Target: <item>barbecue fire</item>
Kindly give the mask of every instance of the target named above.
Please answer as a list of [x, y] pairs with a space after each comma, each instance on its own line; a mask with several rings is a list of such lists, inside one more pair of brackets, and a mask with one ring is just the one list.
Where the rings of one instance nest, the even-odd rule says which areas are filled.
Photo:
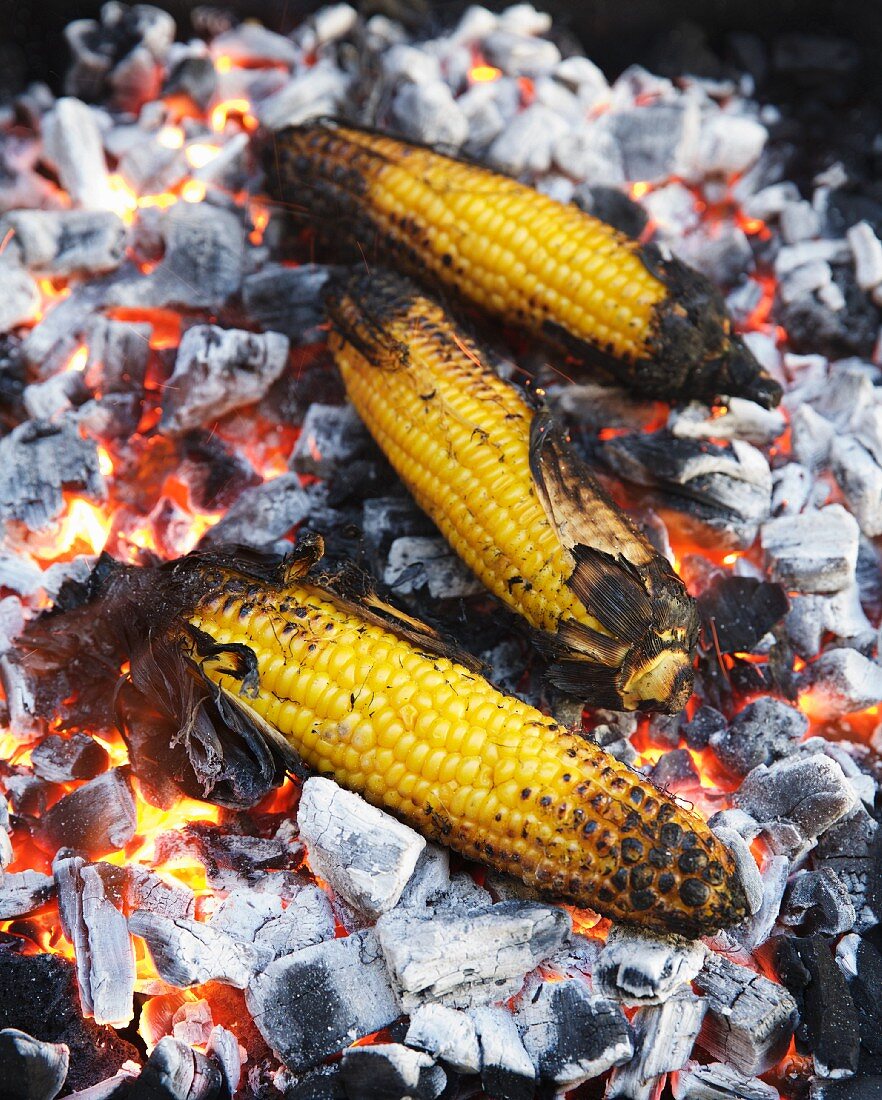
[[[739, 40], [709, 78], [706, 51], [672, 80], [633, 64], [611, 80], [529, 4], [416, 29], [339, 4], [321, 9], [285, 35], [213, 8], [194, 10], [192, 30], [156, 7], [113, 5], [67, 29], [72, 58], [63, 96], [33, 85], [0, 105], [0, 514], [0, 668], [5, 706], [0, 734], [0, 1092], [26, 1068], [31, 1100], [75, 1094], [174, 1100], [552, 1095], [566, 1093], [638, 1100], [865, 1100], [879, 1084], [880, 866], [882, 427], [882, 207], [849, 160], [820, 162], [810, 73], [847, 84], [852, 43]], [[674, 671], [644, 683], [663, 656]]]

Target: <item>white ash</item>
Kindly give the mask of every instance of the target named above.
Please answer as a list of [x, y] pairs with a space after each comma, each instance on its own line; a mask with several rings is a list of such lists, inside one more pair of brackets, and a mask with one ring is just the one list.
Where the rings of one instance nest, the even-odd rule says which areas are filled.
[[62, 1089], [68, 1074], [70, 1058], [70, 1048], [64, 1043], [56, 1044], [39, 1040], [15, 1028], [4, 1028], [0, 1033], [0, 1073], [13, 1100], [53, 1100]]
[[444, 539], [439, 537], [405, 536], [394, 541], [390, 547], [383, 577], [384, 583], [397, 592], [404, 595], [426, 587], [433, 599], [457, 598], [476, 594], [484, 590], [482, 584], [451, 549]]
[[697, 988], [707, 996], [708, 1006], [698, 1043], [710, 1056], [723, 1059], [744, 1074], [763, 1073], [774, 1065], [786, 1050], [798, 1019], [797, 1005], [786, 989], [749, 969], [710, 952], [704, 966], [695, 981]]
[[405, 1040], [408, 1046], [425, 1051], [459, 1072], [469, 1074], [478, 1074], [481, 1068], [481, 1057], [477, 1032], [474, 1021], [467, 1013], [438, 1004], [426, 1004], [419, 1007], [412, 1016]]
[[512, 1014], [503, 1008], [495, 1006], [473, 1008], [469, 1013], [477, 1032], [481, 1056], [481, 1084], [489, 1096], [506, 1096], [514, 1100], [530, 1100], [535, 1091], [536, 1069], [523, 1044]]
[[11, 245], [20, 253], [23, 264], [32, 271], [57, 277], [108, 272], [118, 267], [123, 258], [126, 244], [126, 227], [117, 215], [109, 211], [23, 211], [11, 212], [0, 221], [0, 236], [12, 231]]
[[29, 416], [35, 420], [51, 421], [56, 420], [90, 397], [90, 392], [84, 380], [82, 373], [78, 371], [66, 371], [43, 382], [32, 383], [26, 387], [22, 396], [22, 401]]
[[357, 1039], [386, 1026], [399, 1016], [401, 1010], [393, 992], [375, 933], [365, 929], [342, 939], [334, 939], [304, 949], [275, 961], [253, 980], [246, 992], [246, 1003], [261, 1034], [282, 1061], [293, 1070], [307, 1069]]
[[779, 222], [782, 238], [786, 244], [791, 245], [818, 237], [822, 227], [822, 219], [809, 201], [801, 200], [794, 202], [788, 203], [781, 212]]
[[802, 681], [813, 715], [820, 720], [830, 720], [842, 715], [862, 710], [882, 702], [882, 666], [852, 648], [828, 650], [805, 669], [802, 675]]
[[786, 855], [774, 855], [764, 860], [761, 875], [762, 897], [758, 910], [733, 933], [734, 938], [748, 951], [754, 950], [768, 939], [776, 923], [789, 877], [791, 866], [791, 860]]
[[221, 1074], [218, 1068], [201, 1053], [170, 1035], [161, 1038], [151, 1053], [131, 1091], [132, 1096], [184, 1097], [188, 1100], [208, 1100], [219, 1091], [221, 1083]]
[[423, 837], [388, 814], [370, 805], [358, 795], [344, 790], [328, 779], [313, 776], [304, 784], [298, 810], [298, 822], [301, 840], [308, 846], [310, 866], [354, 907], [375, 918], [395, 907], [413, 874], [426, 843]]
[[658, 103], [603, 115], [603, 121], [618, 142], [623, 154], [625, 174], [628, 179], [651, 183], [660, 182], [673, 175], [685, 175], [697, 152], [700, 121], [696, 103], [688, 103], [684, 105]]
[[54, 885], [52, 877], [29, 869], [15, 872], [0, 872], [0, 920], [7, 920], [27, 915], [44, 905], [54, 895]]
[[715, 234], [700, 230], [671, 244], [671, 250], [675, 255], [718, 285], [730, 286], [736, 283], [748, 272], [754, 269], [754, 254], [746, 234], [738, 226], [728, 225]]
[[230, 1096], [235, 1096], [241, 1079], [242, 1055], [237, 1039], [233, 1033], [221, 1025], [215, 1025], [209, 1034], [205, 1050], [206, 1057], [217, 1066], [220, 1071], [225, 1086]]
[[114, 207], [100, 131], [95, 111], [77, 98], [65, 97], [58, 100], [43, 122], [43, 144], [45, 157], [56, 171], [63, 187], [77, 206], [87, 210], [108, 210]]
[[464, 914], [440, 911], [432, 915], [421, 915], [407, 908], [385, 913], [376, 924], [377, 935], [400, 999], [402, 1011], [409, 1012], [427, 1002], [439, 1002], [452, 1007], [466, 1008], [504, 999], [520, 990], [526, 973], [559, 948], [570, 934], [570, 918], [565, 911], [534, 902], [504, 902]]
[[536, 76], [551, 70], [561, 61], [561, 55], [559, 49], [553, 42], [502, 28], [491, 32], [482, 38], [482, 47], [487, 61], [500, 69], [509, 76]]
[[446, 84], [438, 80], [427, 83], [401, 83], [394, 95], [391, 111], [396, 130], [411, 140], [456, 150], [465, 142], [469, 134], [469, 121]]
[[791, 437], [793, 454], [800, 463], [812, 470], [822, 467], [828, 462], [832, 442], [836, 433], [834, 425], [819, 413], [808, 402], [796, 406], [791, 416]]
[[650, 1004], [661, 1003], [691, 981], [703, 966], [706, 950], [702, 943], [675, 936], [659, 936], [633, 929], [615, 926], [611, 931], [598, 959], [594, 979], [596, 987], [600, 992], [628, 1004]]
[[540, 103], [535, 103], [516, 116], [490, 146], [487, 156], [490, 164], [502, 171], [518, 177], [527, 171], [538, 173], [547, 171], [552, 162], [552, 149], [556, 141], [567, 132], [567, 124], [561, 117]]
[[259, 954], [252, 946], [238, 942], [207, 924], [186, 918], [169, 918], [145, 911], [137, 911], [129, 919], [129, 931], [144, 939], [160, 977], [169, 984], [184, 988], [214, 980], [242, 989], [246, 988], [259, 961]]
[[861, 289], [871, 290], [882, 283], [882, 244], [870, 224], [861, 220], [846, 231], [846, 236], [854, 258], [856, 282]]
[[707, 1064], [689, 1063], [687, 1067], [679, 1072], [673, 1082], [672, 1087], [675, 1100], [779, 1100], [779, 1090], [757, 1077], [744, 1074], [723, 1062], [712, 1062]]
[[791, 595], [790, 608], [784, 621], [787, 636], [796, 653], [805, 658], [814, 657], [820, 650], [823, 637], [829, 634], [857, 648], [862, 648], [872, 638], [873, 629], [862, 608], [859, 587], [855, 584], [831, 596], [815, 595]]
[[591, 993], [583, 979], [570, 979], [560, 982], [542, 982], [534, 992], [523, 999], [516, 1012], [516, 1020], [526, 1051], [536, 1067], [540, 1079], [562, 1090], [572, 1089], [631, 1058], [634, 1050], [630, 1027], [620, 1006], [605, 998]]
[[833, 272], [830, 264], [823, 260], [817, 259], [803, 264], [790, 270], [781, 276], [778, 288], [778, 293], [782, 302], [786, 304], [792, 304], [817, 291], [821, 291], [832, 283]]
[[869, 537], [875, 537], [882, 534], [882, 471], [875, 458], [858, 440], [849, 435], [837, 436], [832, 441], [830, 452], [830, 464], [831, 470], [842, 491], [849, 508], [857, 520], [863, 533]]
[[349, 87], [349, 78], [333, 64], [326, 61], [320, 61], [316, 66], [290, 80], [274, 95], [266, 99], [258, 106], [257, 115], [261, 125], [273, 132], [288, 126], [301, 124], [311, 119], [335, 114], [342, 102]]
[[807, 241], [791, 246], [782, 247], [778, 253], [774, 262], [775, 272], [779, 279], [783, 278], [800, 267], [817, 262], [836, 263], [846, 263], [851, 257], [850, 249], [845, 239], [835, 240], [824, 239], [815, 241]]
[[0, 255], [0, 332], [8, 332], [36, 317], [41, 303], [41, 297], [37, 284], [31, 275], [22, 265], [13, 250], [7, 256]]
[[767, 410], [753, 402], [742, 398], [729, 398], [721, 415], [715, 415], [710, 408], [697, 402], [691, 403], [681, 410], [672, 410], [668, 420], [668, 426], [675, 436], [704, 439], [741, 439], [758, 446], [771, 443], [781, 435], [786, 426], [785, 416], [778, 410]]
[[231, 58], [235, 62], [247, 62], [257, 60], [279, 63], [292, 69], [300, 60], [300, 52], [289, 38], [274, 32], [256, 22], [245, 22], [222, 33], [212, 40], [210, 47], [210, 54], [216, 58], [223, 56]]
[[130, 865], [127, 869], [126, 892], [128, 909], [132, 910], [145, 909], [170, 918], [183, 917], [194, 917], [196, 901], [194, 893], [187, 886], [171, 884], [147, 868], [139, 865]]
[[435, 1100], [445, 1089], [448, 1081], [444, 1070], [427, 1054], [416, 1051], [397, 1043], [379, 1043], [370, 1045], [351, 1047], [343, 1052], [340, 1074], [347, 1096], [353, 1100], [371, 1100], [379, 1096], [393, 1100]]
[[286, 336], [272, 332], [257, 334], [235, 329], [224, 329], [211, 325], [198, 325], [189, 329], [182, 338], [177, 352], [174, 371], [163, 389], [163, 413], [159, 429], [167, 435], [178, 435], [216, 419], [232, 410], [256, 403], [286, 368], [289, 344]]
[[857, 522], [841, 505], [834, 504], [820, 510], [795, 516], [783, 516], [766, 522], [761, 528], [761, 542], [770, 578], [798, 591], [826, 593], [840, 591], [854, 582], [860, 531]]
[[622, 1097], [628, 1100], [650, 1100], [661, 1075], [679, 1070], [686, 1064], [700, 1029], [707, 1004], [688, 990], [676, 994], [662, 1005], [640, 1007], [630, 1021], [635, 1034], [635, 1054], [631, 1061], [613, 1070], [605, 1094], [606, 1100]]
[[773, 486], [771, 510], [773, 516], [797, 514], [805, 509], [808, 504], [813, 487], [813, 478], [810, 470], [796, 462], [790, 462], [773, 471]]
[[695, 229], [699, 224], [700, 216], [696, 208], [693, 193], [684, 184], [674, 181], [655, 188], [646, 194], [641, 204], [653, 222], [661, 239], [668, 241], [679, 240], [682, 234]]

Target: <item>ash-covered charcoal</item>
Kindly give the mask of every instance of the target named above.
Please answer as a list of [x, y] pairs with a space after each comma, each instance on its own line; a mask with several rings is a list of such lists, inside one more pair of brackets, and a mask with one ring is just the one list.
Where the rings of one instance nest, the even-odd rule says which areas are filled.
[[515, 1017], [526, 1051], [536, 1067], [539, 1079], [559, 1090], [572, 1089], [631, 1058], [634, 1052], [632, 1033], [621, 1006], [591, 992], [583, 979], [569, 979], [558, 982], [542, 981], [535, 990], [526, 994], [519, 1005]]
[[116, 269], [125, 255], [126, 226], [117, 215], [109, 211], [74, 211], [21, 210], [5, 215], [0, 221], [0, 236], [12, 231], [12, 242], [18, 250], [24, 266], [35, 273], [55, 277], [104, 273]]
[[206, 868], [209, 885], [218, 890], [230, 890], [245, 886], [257, 888], [278, 877], [265, 875], [267, 871], [285, 872], [301, 863], [302, 848], [287, 844], [280, 837], [268, 838], [230, 833], [218, 826], [205, 823], [193, 823], [178, 831], [161, 834], [156, 840], [155, 857], [157, 863], [165, 862], [182, 854], [194, 855]]
[[439, 1004], [430, 1004], [421, 1005], [411, 1017], [405, 1041], [408, 1046], [426, 1052], [458, 1072], [466, 1074], [478, 1074], [481, 1068], [481, 1055], [475, 1021], [467, 1013]]
[[260, 956], [263, 965], [308, 946], [333, 938], [335, 931], [335, 917], [331, 903], [324, 891], [308, 884], [293, 892], [287, 907], [283, 909], [281, 900], [277, 895], [247, 891], [233, 891], [213, 915], [211, 924], [239, 942], [253, 943]]
[[53, 424], [43, 421], [26, 421], [0, 441], [0, 519], [19, 521], [32, 531], [44, 530], [63, 513], [65, 506], [63, 490], [82, 493], [96, 500], [103, 500], [107, 488], [100, 472], [98, 453], [95, 443], [82, 437], [74, 423], [68, 419]]
[[55, 852], [62, 847], [71, 847], [95, 857], [123, 848], [134, 835], [136, 826], [136, 807], [124, 770], [117, 768], [104, 773], [63, 797], [41, 818], [36, 838], [47, 851]]
[[571, 930], [570, 917], [564, 910], [527, 901], [508, 901], [463, 913], [439, 908], [426, 915], [412, 909], [398, 909], [384, 914], [376, 924], [377, 935], [404, 1012], [411, 1012], [426, 1002], [439, 1002], [452, 1007], [466, 1008], [501, 1000], [519, 991], [526, 974], [565, 943]]
[[25, 409], [32, 419], [49, 421], [54, 420], [75, 407], [81, 406], [90, 398], [91, 394], [82, 374], [76, 371], [69, 371], [55, 376], [43, 382], [33, 383], [27, 386], [22, 396]]
[[805, 592], [829, 593], [841, 590], [854, 583], [860, 531], [855, 520], [842, 506], [834, 504], [815, 512], [808, 512], [793, 516], [781, 516], [762, 525], [761, 542], [771, 577], [790, 588]]
[[139, 1075], [124, 1094], [126, 1100], [214, 1100], [218, 1094], [222, 1083], [221, 1073], [217, 1066], [203, 1054], [178, 1039], [167, 1035], [160, 1039], [154, 1048]]
[[703, 1023], [698, 1043], [709, 1055], [722, 1059], [744, 1073], [750, 1075], [762, 1073], [772, 1067], [786, 1051], [798, 1019], [797, 1005], [786, 989], [751, 970], [710, 951], [704, 966], [695, 979], [695, 986], [707, 996], [708, 1010]]
[[342, 938], [311, 946], [273, 962], [253, 980], [246, 993], [247, 1005], [262, 1036], [284, 1063], [294, 1071], [307, 1069], [361, 1037], [387, 1026], [401, 1014], [374, 930], [363, 930]]
[[445, 901], [451, 890], [450, 855], [447, 849], [431, 843], [427, 843], [418, 860], [413, 873], [399, 900], [399, 907], [422, 909]]
[[863, 533], [869, 537], [875, 537], [882, 534], [882, 471], [874, 456], [857, 438], [846, 435], [833, 438], [830, 453], [830, 468], [841, 489], [846, 502], [857, 520]]
[[313, 403], [309, 407], [303, 422], [300, 435], [292, 453], [290, 465], [299, 474], [310, 474], [320, 478], [327, 478], [339, 470], [345, 469], [355, 459], [362, 456], [374, 447], [367, 430], [351, 405], [336, 406]]
[[812, 841], [853, 810], [857, 801], [855, 793], [838, 763], [820, 752], [812, 755], [797, 755], [776, 762], [769, 766], [760, 764], [750, 772], [734, 796], [735, 805], [762, 823], [778, 822], [792, 825], [803, 842]]
[[209, 1034], [205, 1050], [206, 1057], [215, 1064], [220, 1071], [222, 1079], [221, 1094], [223, 1098], [236, 1096], [241, 1078], [242, 1064], [242, 1056], [236, 1036], [228, 1029], [220, 1025], [215, 1025]]
[[323, 58], [315, 65], [286, 82], [279, 91], [265, 99], [258, 107], [257, 116], [262, 126], [272, 132], [290, 126], [295, 126], [316, 118], [336, 116], [350, 83], [350, 77], [329, 60]]
[[306, 264], [293, 268], [277, 264], [267, 264], [259, 271], [245, 277], [242, 288], [243, 307], [249, 320], [258, 323], [262, 329], [282, 333], [288, 337], [294, 347], [318, 343], [325, 338], [325, 326], [324, 290], [328, 280], [338, 269], [328, 265]]
[[80, 856], [56, 858], [53, 867], [62, 927], [74, 950], [80, 999], [84, 1015], [92, 1016], [97, 1023], [121, 1027], [130, 1022], [134, 1014], [133, 994], [136, 976], [134, 952], [123, 912], [125, 872], [107, 864], [87, 865]]
[[847, 889], [855, 909], [854, 932], [864, 933], [882, 920], [882, 836], [879, 825], [862, 804], [858, 804], [853, 812], [824, 832], [812, 854], [813, 867], [818, 870], [828, 868], [834, 872]]
[[721, 415], [714, 414], [720, 412], [698, 402], [691, 403], [681, 410], [672, 410], [668, 420], [668, 426], [674, 435], [681, 438], [714, 439], [741, 439], [758, 446], [770, 444], [784, 432], [787, 422], [783, 413], [778, 410], [768, 410], [752, 401], [736, 397], [728, 400]]
[[812, 713], [817, 719], [832, 719], [876, 705], [882, 700], [882, 667], [856, 650], [847, 648], [829, 650], [821, 655], [818, 660], [806, 666], [800, 681]]
[[[618, 188], [598, 183], [578, 186], [573, 200], [586, 212], [613, 226], [632, 238], [640, 238], [649, 220], [647, 211]], [[556, 164], [569, 174], [575, 174], [583, 178], [602, 179], [609, 166], [600, 167], [596, 161], [601, 161], [593, 135], [579, 130], [571, 130], [555, 143], [554, 157]], [[579, 165], [576, 174], [568, 170], [568, 166]]]
[[625, 390], [595, 383], [550, 386], [547, 392], [549, 404], [555, 413], [573, 426], [574, 430], [599, 431], [605, 428], [645, 428], [658, 416], [658, 405], [652, 401], [642, 401]]
[[383, 496], [364, 501], [363, 508], [362, 528], [366, 552], [373, 571], [379, 573], [384, 572], [392, 542], [403, 537], [430, 537], [436, 530], [431, 521], [416, 505], [410, 496], [395, 497]]
[[71, 1052], [66, 1089], [77, 1090], [88, 1088], [113, 1076], [125, 1062], [140, 1063], [138, 1051], [112, 1028], [99, 1026], [92, 1019], [83, 1019], [75, 982], [73, 965], [59, 955], [43, 954], [28, 956], [3, 951], [0, 955], [0, 1029], [16, 1028], [42, 1042], [66, 1045]]
[[187, 918], [170, 918], [146, 911], [137, 911], [129, 919], [129, 931], [144, 939], [160, 977], [171, 984], [183, 988], [211, 981], [218, 981], [242, 989], [246, 988], [259, 961], [259, 954], [251, 945], [238, 942], [208, 924]]
[[0, 333], [5, 333], [35, 318], [39, 310], [41, 299], [37, 283], [13, 253], [0, 259], [0, 292], [3, 296], [0, 300]]
[[653, 1004], [663, 1002], [694, 979], [704, 963], [707, 948], [699, 941], [690, 941], [674, 936], [656, 936], [629, 928], [614, 926], [598, 959], [594, 975], [595, 988], [606, 995], [628, 1004]]
[[0, 1079], [6, 1100], [53, 1100], [62, 1089], [69, 1070], [70, 1052], [66, 1045], [42, 1042], [17, 1029], [9, 1028], [0, 1031]]
[[[132, 6], [113, 4], [101, 8], [100, 20], [78, 19], [68, 24], [65, 30], [65, 37], [72, 54], [72, 62], [65, 76], [66, 94], [82, 96], [86, 100], [95, 100], [108, 91], [120, 96], [125, 88], [125, 59], [145, 50], [156, 63], [165, 61], [177, 29], [171, 15], [152, 5], [142, 4]], [[128, 107], [133, 108], [136, 104], [129, 102]]]
[[694, 103], [685, 108], [677, 104], [655, 103], [633, 109], [614, 112], [609, 116], [607, 125], [623, 153], [625, 175], [627, 179], [645, 181], [650, 183], [666, 181], [671, 175], [682, 175], [695, 155], [698, 138], [699, 114]]
[[178, 202], [163, 214], [161, 225], [165, 246], [165, 256], [151, 273], [144, 275], [140, 271], [115, 282], [106, 295], [108, 304], [132, 308], [165, 308], [219, 310], [240, 288], [243, 276], [244, 256], [244, 232], [239, 218], [231, 211], [205, 203]]
[[797, 654], [807, 659], [816, 656], [821, 648], [822, 639], [828, 633], [837, 638], [848, 641], [851, 647], [862, 649], [872, 644], [874, 631], [862, 608], [859, 587], [855, 584], [831, 596], [814, 594], [793, 596], [785, 622], [787, 637]]
[[105, 770], [109, 762], [109, 756], [106, 750], [98, 741], [83, 733], [76, 733], [67, 738], [52, 733], [31, 750], [31, 764], [34, 772], [38, 777], [54, 783], [61, 783], [75, 780], [92, 779]]
[[622, 1097], [626, 1100], [648, 1100], [654, 1093], [661, 1075], [681, 1069], [689, 1057], [700, 1029], [706, 1009], [706, 1003], [689, 991], [682, 991], [659, 1006], [646, 1006], [638, 1009], [630, 1021], [634, 1034], [635, 1055], [629, 1062], [613, 1070], [605, 1094], [606, 1100]]
[[126, 910], [131, 911], [143, 909], [169, 918], [186, 917], [194, 917], [196, 900], [194, 893], [188, 887], [181, 885], [173, 885], [145, 867], [138, 865], [130, 865], [126, 870], [125, 890], [126, 894]]
[[853, 929], [855, 918], [855, 909], [846, 886], [831, 868], [823, 868], [817, 871], [803, 871], [796, 875], [790, 883], [785, 894], [779, 918], [780, 923], [786, 926], [800, 928], [804, 933], [837, 936]]
[[770, 696], [762, 696], [735, 715], [727, 729], [712, 734], [709, 743], [724, 765], [736, 774], [744, 776], [759, 764], [768, 765], [789, 755], [806, 734], [809, 725], [807, 717], [799, 710]]
[[432, 599], [453, 599], [477, 594], [485, 591], [482, 584], [441, 537], [415, 537], [407, 536], [394, 540], [389, 549], [388, 557], [383, 576], [384, 583], [398, 594], [408, 595], [426, 588]]
[[[469, 123], [464, 111], [456, 101], [447, 85], [440, 80], [422, 83], [400, 82], [393, 92], [389, 119], [393, 129], [407, 139], [424, 144], [448, 148], [454, 153], [469, 137]], [[525, 148], [518, 139], [517, 133], [525, 137], [536, 132], [530, 129], [532, 121], [529, 117], [518, 125], [521, 115], [509, 128], [517, 130], [512, 151]], [[492, 162], [498, 163], [505, 157], [505, 149], [495, 154], [496, 141], [486, 155]], [[550, 162], [545, 140], [546, 155], [536, 157], [529, 163], [547, 168]], [[508, 161], [508, 170], [515, 172], [520, 170], [517, 162]], [[527, 108], [522, 114], [527, 115], [533, 108]]]
[[29, 914], [42, 907], [54, 895], [54, 885], [52, 877], [30, 869], [14, 872], [0, 872], [0, 920], [7, 920]]
[[761, 909], [764, 897], [763, 877], [746, 840], [733, 827], [713, 826], [714, 833], [730, 850], [734, 855], [738, 877], [744, 890], [749, 913], [755, 918]]
[[43, 120], [43, 143], [44, 157], [56, 172], [63, 187], [75, 205], [87, 210], [95, 211], [112, 209], [114, 205], [96, 112], [75, 97], [65, 97], [56, 101], [54, 108]]
[[222, 329], [212, 325], [198, 325], [188, 330], [182, 338], [175, 361], [174, 371], [163, 389], [163, 412], [159, 430], [168, 435], [180, 435], [218, 419], [230, 411], [258, 402], [284, 370], [288, 360], [288, 341], [285, 336], [272, 332], [257, 334], [235, 329]]
[[770, 515], [772, 479], [766, 458], [755, 448], [739, 439], [725, 445], [699, 440], [678, 438], [666, 430], [656, 432], [617, 436], [600, 445], [601, 454], [609, 466], [622, 477], [655, 490], [661, 502], [684, 513], [710, 528], [728, 544], [746, 549], [753, 541], [759, 527]]
[[481, 1057], [481, 1084], [487, 1095], [506, 1100], [532, 1100], [536, 1086], [536, 1069], [524, 1046], [513, 1015], [505, 1009], [497, 1006], [482, 1006], [470, 1010], [469, 1015], [474, 1022], [478, 1037]]
[[415, 869], [426, 843], [423, 837], [388, 814], [372, 806], [359, 796], [322, 777], [312, 777], [304, 784], [298, 810], [298, 822], [301, 840], [307, 845], [310, 867], [356, 909], [375, 919], [396, 906]]
[[833, 958], [830, 946], [820, 935], [807, 938], [781, 938], [776, 944], [776, 960], [781, 979], [796, 999], [800, 1017], [797, 1038], [812, 1055], [816, 1072], [823, 1077], [838, 1077], [852, 1074], [857, 1071], [860, 1045], [860, 1028], [857, 1013], [843, 975]]
[[649, 777], [654, 784], [661, 789], [670, 792], [675, 792], [680, 789], [686, 789], [699, 784], [699, 776], [691, 756], [687, 749], [674, 749], [663, 754], [648, 773]]
[[675, 1100], [779, 1100], [778, 1089], [756, 1077], [747, 1075], [724, 1063], [712, 1062], [705, 1065], [691, 1063], [677, 1074], [672, 1083], [672, 1089]]
[[860, 1036], [859, 1070], [861, 1074], [878, 1073], [882, 1070], [882, 1013], [878, 993], [882, 979], [882, 956], [876, 948], [864, 938], [853, 933], [842, 937], [836, 948], [836, 962], [845, 977], [857, 1017]]
[[410, 1049], [400, 1043], [381, 1043], [350, 1048], [344, 1051], [340, 1071], [347, 1098], [351, 1100], [422, 1100], [435, 1100], [444, 1090], [447, 1084], [447, 1076], [430, 1055]]
[[84, 340], [90, 350], [85, 372], [88, 381], [104, 395], [113, 394], [126, 395], [141, 394], [151, 351], [149, 341], [151, 334], [151, 325], [111, 320], [102, 316], [92, 319], [84, 332]]
[[694, 750], [701, 751], [709, 745], [712, 736], [725, 730], [727, 724], [725, 716], [721, 712], [710, 706], [700, 706], [696, 711], [692, 719], [683, 725], [682, 732], [688, 746]]
[[245, 490], [228, 510], [218, 524], [208, 530], [204, 538], [205, 544], [235, 543], [251, 546], [257, 549], [273, 547], [309, 515], [311, 505], [308, 494], [302, 489], [299, 477], [293, 473], [285, 474]]

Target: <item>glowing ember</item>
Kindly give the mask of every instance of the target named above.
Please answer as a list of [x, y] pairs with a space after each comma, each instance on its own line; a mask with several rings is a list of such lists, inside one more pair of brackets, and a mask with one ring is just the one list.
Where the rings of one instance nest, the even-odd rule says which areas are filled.
[[501, 70], [493, 66], [485, 64], [477, 64], [469, 72], [469, 80], [473, 83], [484, 83], [494, 81], [500, 78], [502, 74]]
[[67, 496], [67, 509], [60, 522], [59, 529], [48, 546], [33, 546], [31, 551], [35, 557], [48, 563], [67, 559], [79, 553], [98, 554], [104, 549], [112, 526], [112, 517], [107, 513], [107, 509], [81, 497]]
[[253, 130], [257, 128], [257, 120], [251, 112], [250, 103], [245, 99], [238, 98], [224, 101], [215, 106], [211, 111], [209, 121], [211, 129], [218, 133], [222, 133], [231, 119], [237, 119], [246, 130]]

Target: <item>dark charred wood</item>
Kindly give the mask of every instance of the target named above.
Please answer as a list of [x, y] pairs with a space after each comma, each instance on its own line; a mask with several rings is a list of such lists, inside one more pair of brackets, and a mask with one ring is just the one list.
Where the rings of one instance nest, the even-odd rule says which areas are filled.
[[57, 783], [94, 778], [107, 768], [109, 757], [103, 746], [86, 734], [77, 733], [66, 739], [54, 734], [48, 736], [31, 751], [31, 763], [36, 775], [48, 781]]
[[42, 846], [52, 853], [65, 846], [74, 847], [92, 856], [98, 856], [123, 848], [136, 832], [136, 808], [124, 771], [120, 769], [112, 769], [62, 798], [43, 817], [40, 823], [38, 838]]
[[698, 599], [698, 605], [702, 626], [702, 645], [708, 649], [717, 644], [722, 653], [750, 652], [763, 636], [781, 620], [789, 608], [789, 601], [783, 586], [750, 578], [724, 575], [714, 579]]

